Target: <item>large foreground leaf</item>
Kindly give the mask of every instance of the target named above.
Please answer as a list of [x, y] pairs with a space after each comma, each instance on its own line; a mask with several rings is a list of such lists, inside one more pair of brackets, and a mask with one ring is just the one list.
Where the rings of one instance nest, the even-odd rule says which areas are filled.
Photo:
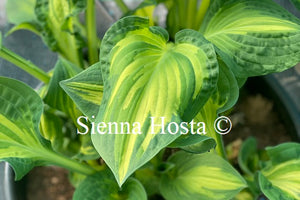
[[220, 49], [226, 53], [237, 65], [230, 66], [237, 77], [246, 77], [266, 74], [274, 72], [279, 72], [293, 66], [299, 62], [300, 58], [300, 20], [270, 0], [217, 0], [212, 2], [203, 24], [201, 31], [207, 39], [216, 45]]
[[43, 156], [48, 154], [49, 145], [43, 140], [39, 134], [38, 126], [43, 108], [42, 102], [39, 96], [28, 86], [18, 81], [2, 77], [0, 79], [0, 152], [0, 160], [8, 161], [13, 167], [16, 173], [16, 179], [22, 178], [30, 169], [36, 165], [39, 165], [43, 163]]
[[168, 161], [176, 165], [162, 177], [160, 188], [162, 195], [168, 200], [193, 200], [197, 199], [214, 200], [218, 199], [223, 200], [230, 199], [236, 195], [240, 190], [246, 187], [246, 183], [236, 170], [225, 160], [213, 153], [195, 154], [191, 154], [183, 152], [178, 152], [171, 157]]
[[[104, 37], [101, 48], [101, 64], [104, 83], [104, 93], [99, 113], [96, 119], [97, 123], [102, 122], [98, 131], [104, 134], [92, 134], [92, 140], [98, 152], [111, 169], [120, 185], [139, 167], [143, 165], [162, 149], [178, 137], [181, 129], [177, 129], [175, 123], [191, 120], [206, 102], [217, 83], [218, 66], [213, 46], [203, 38], [199, 32], [187, 30], [177, 33], [174, 43], [168, 43], [168, 33], [160, 27], [150, 27], [147, 19], [135, 17], [128, 17], [122, 19], [111, 27]], [[102, 123], [107, 125], [110, 121], [116, 124], [105, 128]], [[123, 135], [121, 129], [122, 123], [128, 123], [123, 130]], [[167, 128], [170, 122], [174, 123], [171, 128]]]

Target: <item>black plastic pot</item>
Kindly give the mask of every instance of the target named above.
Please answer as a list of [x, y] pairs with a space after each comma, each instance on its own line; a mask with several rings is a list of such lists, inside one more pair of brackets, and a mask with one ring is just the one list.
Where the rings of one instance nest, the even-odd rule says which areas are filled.
[[274, 101], [275, 110], [278, 112], [280, 120], [282, 121], [291, 137], [293, 141], [300, 141], [300, 86], [300, 65], [280, 73], [273, 74], [262, 77], [254, 77], [247, 80], [246, 86], [249, 91], [256, 93], [260, 93], [264, 96]]
[[25, 199], [26, 189], [25, 185], [26, 183], [26, 178], [22, 179], [21, 181], [15, 182], [14, 179], [14, 173], [12, 169], [9, 165], [10, 164], [6, 163], [2, 162], [4, 163], [0, 163], [0, 180], [2, 181], [0, 187], [0, 200], [23, 200]]

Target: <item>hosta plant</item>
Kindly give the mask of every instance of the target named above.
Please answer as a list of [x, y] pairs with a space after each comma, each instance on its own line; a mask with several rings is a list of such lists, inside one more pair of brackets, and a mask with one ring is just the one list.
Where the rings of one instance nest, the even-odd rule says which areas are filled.
[[[38, 34], [49, 47], [60, 55], [56, 64], [51, 72], [45, 72], [30, 62], [15, 54], [1, 44], [0, 39], [0, 56], [18, 66], [45, 83], [36, 91], [19, 81], [4, 77], [0, 77], [0, 159], [9, 162], [14, 169], [16, 181], [20, 179], [35, 166], [56, 165], [70, 170], [70, 180], [76, 188], [73, 199], [144, 199], [162, 196], [166, 199], [253, 199], [263, 194], [270, 199], [300, 199], [300, 145], [292, 142], [266, 148], [263, 155], [258, 154], [255, 139], [249, 139], [243, 145], [238, 159], [240, 172], [227, 161], [221, 135], [215, 131], [215, 120], [233, 107], [238, 98], [240, 89], [248, 77], [283, 71], [300, 62], [300, 20], [270, 0], [145, 0], [132, 11], [120, 0], [114, 1], [125, 15], [108, 29], [103, 38], [97, 38], [95, 25], [94, 0], [8, 0], [7, 8], [9, 20], [16, 25], [6, 34], [25, 28]], [[153, 16], [155, 8], [162, 3], [168, 11], [165, 27], [156, 26], [157, 18]], [[79, 18], [79, 13], [85, 13], [85, 24]]]

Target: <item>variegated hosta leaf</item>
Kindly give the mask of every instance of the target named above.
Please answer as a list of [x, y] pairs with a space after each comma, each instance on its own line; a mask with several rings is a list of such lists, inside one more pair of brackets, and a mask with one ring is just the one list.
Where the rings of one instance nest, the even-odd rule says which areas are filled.
[[16, 179], [21, 179], [31, 168], [44, 162], [43, 156], [48, 156], [50, 147], [48, 143], [40, 136], [38, 126], [43, 108], [42, 102], [39, 96], [28, 86], [18, 81], [12, 79], [1, 77], [0, 80], [0, 151], [0, 160], [8, 161], [13, 167], [16, 173]]
[[266, 74], [274, 72], [279, 72], [295, 65], [300, 61], [300, 21], [292, 15], [271, 0], [217, 0], [212, 2], [203, 24], [201, 31], [207, 39], [216, 45], [220, 49], [230, 56], [237, 65], [230, 66], [235, 75], [239, 77], [246, 77]]
[[[92, 134], [92, 140], [98, 152], [111, 169], [120, 185], [139, 167], [146, 163], [156, 154], [180, 135], [180, 130], [175, 134], [169, 134], [177, 130], [173, 126], [172, 130], [166, 130], [169, 122], [178, 123], [191, 120], [201, 108], [209, 97], [215, 86], [217, 80], [218, 68], [216, 57], [213, 46], [203, 38], [199, 32], [188, 30], [181, 31], [176, 35], [175, 43], [168, 43], [168, 33], [160, 27], [150, 27], [147, 19], [136, 17], [126, 17], [119, 21], [110, 28], [104, 37], [100, 52], [102, 72], [104, 83], [104, 93], [99, 113], [96, 119], [96, 124], [100, 122], [106, 123], [115, 122], [117, 127], [113, 126], [109, 129], [100, 127], [98, 132], [106, 132], [106, 134]], [[122, 123], [128, 122], [129, 126], [125, 125], [125, 134], [116, 134], [121, 132]], [[166, 126], [162, 128], [158, 124]], [[166, 132], [166, 134], [159, 133]]]
[[214, 153], [192, 154], [181, 152], [177, 152], [167, 161], [175, 164], [175, 167], [163, 175], [160, 185], [160, 190], [165, 199], [170, 200], [193, 200], [197, 199], [214, 200], [220, 199], [221, 200], [231, 199], [241, 190], [246, 187], [246, 182], [236, 170], [226, 161]]
[[79, 52], [81, 45], [83, 41], [81, 36], [80, 27], [76, 24], [78, 24], [77, 14], [85, 9], [86, 5], [86, 0], [36, 0], [35, 13], [39, 23], [42, 27], [42, 33], [43, 39], [48, 46], [54, 51], [58, 52], [67, 59], [78, 66], [82, 66], [82, 61], [80, 57]]
[[92, 119], [92, 116], [96, 116], [99, 110], [99, 107], [102, 99], [103, 91], [103, 84], [101, 72], [100, 65], [101, 64], [97, 63], [87, 69], [76, 76], [70, 79], [60, 82], [61, 87], [65, 90], [66, 93], [70, 96], [82, 113], [90, 119]]
[[289, 200], [300, 199], [300, 159], [294, 159], [277, 165], [268, 169], [264, 170], [258, 174], [258, 179], [260, 187], [263, 193], [270, 199], [282, 199]]

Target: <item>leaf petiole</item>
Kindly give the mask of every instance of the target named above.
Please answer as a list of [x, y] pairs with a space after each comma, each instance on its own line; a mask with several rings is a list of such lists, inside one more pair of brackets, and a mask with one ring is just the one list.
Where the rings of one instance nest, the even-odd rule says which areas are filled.
[[31, 62], [25, 59], [6, 48], [2, 46], [0, 49], [0, 57], [14, 64], [20, 68], [27, 72], [31, 75], [47, 84], [50, 80], [50, 76], [45, 72]]
[[116, 3], [123, 13], [124, 14], [130, 11], [126, 4], [122, 1], [124, 0], [115, 0]]
[[77, 172], [84, 175], [90, 175], [95, 173], [97, 171], [91, 167], [90, 166], [79, 162], [61, 155], [57, 153], [50, 150], [49, 151], [45, 151], [43, 154], [43, 158], [46, 158], [49, 163], [52, 164], [62, 167], [74, 172]]
[[95, 1], [93, 0], [88, 0], [87, 2], [86, 21], [86, 25], [88, 45], [88, 54], [89, 64], [91, 65], [97, 62], [98, 60], [98, 50], [97, 45], [98, 47], [98, 41], [96, 29], [95, 9]]

